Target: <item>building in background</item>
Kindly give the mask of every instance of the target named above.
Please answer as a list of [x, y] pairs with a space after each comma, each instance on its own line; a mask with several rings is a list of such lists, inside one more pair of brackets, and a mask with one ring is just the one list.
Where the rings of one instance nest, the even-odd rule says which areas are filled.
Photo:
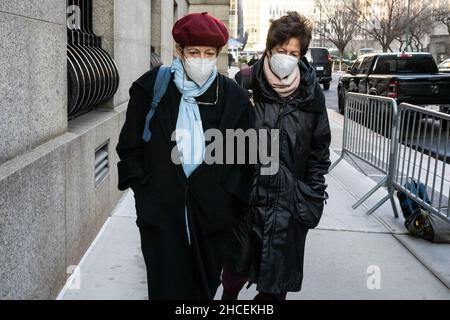
[[245, 0], [230, 0], [229, 21], [229, 29], [230, 39], [228, 42], [228, 53], [232, 55], [229, 59], [230, 66], [232, 62], [238, 62], [239, 51], [245, 50], [247, 43], [248, 33], [244, 32], [244, 22], [243, 3]]
[[307, 17], [312, 17], [314, 10], [314, 0], [280, 0], [276, 1], [271, 1], [269, 5], [269, 19], [273, 20], [277, 19], [285, 14], [290, 11], [296, 11], [301, 14]]
[[[426, 51], [429, 51], [433, 56], [438, 64], [444, 60], [450, 57], [450, 36], [448, 28], [444, 24], [440, 23], [436, 23], [430, 33], [425, 35], [422, 41], [425, 45]], [[431, 10], [439, 8], [447, 8], [447, 12], [450, 12], [450, 0], [425, 0], [428, 8], [431, 8]]]
[[174, 56], [174, 47], [172, 33], [171, 34], [173, 22], [184, 16], [188, 11], [188, 0], [173, 0], [168, 1], [160, 0], [155, 1], [151, 1], [151, 30], [152, 34], [151, 43], [154, 48], [156, 53], [161, 57], [163, 64], [170, 64]]
[[240, 38], [244, 36], [244, 23], [243, 18], [244, 20], [243, 8], [242, 3], [246, 0], [231, 0], [230, 3], [229, 22], [229, 26], [230, 38]]
[[[277, 19], [291, 11], [295, 11], [299, 13], [312, 20], [314, 20], [314, 16], [315, 2], [314, 0], [280, 0], [276, 1], [271, 1], [269, 5], [269, 22]], [[268, 28], [264, 31], [267, 35]]]
[[[228, 23], [229, 1], [183, 0], [146, 0], [136, 1], [116, 0], [92, 0], [92, 30], [84, 30], [102, 36], [101, 47], [113, 60], [118, 72], [118, 85], [113, 96], [89, 112], [70, 120], [68, 116], [68, 102], [69, 90], [74, 90], [74, 83], [69, 81], [68, 37], [69, 20], [76, 10], [67, 6], [64, 0], [31, 1], [25, 7], [20, 0], [0, 1], [0, 64], [1, 68], [0, 79], [0, 230], [0, 299], [51, 299], [55, 298], [116, 205], [122, 194], [118, 189], [117, 165], [118, 159], [115, 149], [120, 131], [124, 123], [129, 99], [129, 90], [133, 81], [150, 69], [151, 47], [160, 55], [164, 63], [171, 63], [175, 51], [171, 32], [174, 21], [189, 12], [207, 11]], [[87, 82], [83, 88], [86, 97], [95, 97], [91, 93], [99, 89]], [[83, 68], [75, 66], [76, 70], [86, 75], [93, 75], [87, 63]], [[226, 53], [221, 55], [221, 71], [226, 71]], [[111, 75], [110, 67], [103, 70]], [[106, 86], [109, 93], [113, 86]]]
[[[435, 57], [442, 56], [444, 51], [448, 50], [448, 32], [444, 25], [431, 22], [428, 20], [424, 21], [424, 25], [432, 24], [433, 26], [428, 30], [423, 29], [423, 34], [420, 39], [423, 49], [418, 49], [413, 46], [413, 51], [423, 50], [432, 52]], [[367, 49], [372, 49], [375, 51], [382, 51], [381, 45], [363, 30], [358, 28], [354, 34], [353, 38], [347, 46], [346, 51], [351, 55], [359, 55]], [[430, 12], [436, 8], [449, 7], [450, 0], [410, 0], [411, 10], [410, 16], [413, 17], [413, 13], [425, 8]], [[368, 0], [367, 4], [366, 11], [368, 17], [373, 16], [381, 19], [388, 12], [387, 7], [388, 3], [384, 0]], [[312, 19], [316, 21], [315, 28], [319, 28], [332, 29], [326, 20], [326, 17], [324, 13], [325, 9], [321, 8], [319, 1], [314, 1], [314, 13]], [[330, 48], [335, 47], [332, 43], [320, 36], [320, 32], [313, 33], [312, 46], [322, 46]], [[330, 0], [326, 2], [327, 9], [335, 7], [342, 6], [342, 0]], [[395, 39], [391, 44], [391, 50], [398, 51], [401, 47], [401, 43]], [[400, 4], [404, 8], [405, 20], [408, 0], [403, 0]], [[406, 32], [402, 37], [402, 41], [406, 42]], [[377, 23], [377, 19], [375, 18], [368, 23]], [[421, 14], [418, 19], [422, 19], [426, 14]]]
[[248, 32], [249, 36], [246, 50], [251, 51], [263, 51], [265, 48], [266, 37], [270, 26], [271, 21], [279, 18], [284, 15], [289, 11], [296, 11], [308, 17], [313, 16], [314, 4], [314, 0], [284, 0], [272, 1], [250, 0], [243, 0], [244, 27], [244, 31]]
[[[315, 28], [321, 27], [331, 29], [326, 20], [324, 9], [320, 7], [319, 1], [313, 0], [237, 0], [232, 0], [230, 10], [230, 24], [233, 34], [237, 34], [238, 16], [238, 4], [242, 5], [244, 31], [249, 33], [246, 51], [263, 51], [265, 47], [266, 36], [272, 20], [277, 19], [290, 11], [296, 11], [306, 16], [315, 22]], [[431, 31], [424, 34], [421, 39], [424, 49], [431, 51], [436, 58], [444, 56], [443, 52], [447, 50], [448, 34], [444, 25], [437, 24]], [[381, 45], [373, 39], [362, 29], [358, 29], [355, 33], [353, 39], [348, 45], [347, 50], [350, 55], [357, 55], [370, 49], [377, 51], [381, 51]], [[431, 10], [435, 8], [449, 6], [449, 0], [410, 0], [412, 10], [418, 6], [426, 7]], [[372, 12], [376, 16], [381, 17], [387, 12], [386, 7], [388, 3], [384, 0], [368, 0], [367, 12]], [[317, 30], [313, 34], [311, 46], [324, 46], [332, 49], [334, 45], [323, 37]], [[330, 0], [326, 2], [327, 9], [344, 5], [342, 0]], [[397, 50], [400, 48], [400, 42], [394, 40], [390, 49]], [[402, 0], [403, 4], [406, 12], [407, 0]]]
[[[332, 50], [335, 49], [337, 54], [334, 44], [327, 40], [322, 34], [327, 30], [331, 30], [328, 32], [333, 32], [332, 28], [327, 18], [327, 9], [330, 13], [335, 9], [342, 7], [344, 1], [340, 0], [332, 0], [326, 1], [326, 8], [322, 8], [321, 1], [312, 0], [312, 7], [313, 5], [312, 13], [309, 17], [314, 23], [314, 30], [311, 43], [311, 47], [325, 47]], [[348, 45], [347, 50], [355, 54], [360, 53], [360, 49], [376, 47], [376, 42], [370, 38], [367, 34], [360, 29], [356, 29], [352, 40]], [[370, 10], [377, 12], [383, 9], [378, 5], [385, 2], [383, 0], [368, 0], [373, 2], [371, 2]]]
[[244, 28], [244, 32], [248, 32], [248, 38], [247, 43], [246, 50], [249, 51], [263, 50], [263, 45], [264, 41], [261, 30], [264, 29], [264, 24], [269, 22], [263, 17], [263, 8], [266, 2], [258, 0], [244, 0], [242, 5], [244, 17], [243, 20]]

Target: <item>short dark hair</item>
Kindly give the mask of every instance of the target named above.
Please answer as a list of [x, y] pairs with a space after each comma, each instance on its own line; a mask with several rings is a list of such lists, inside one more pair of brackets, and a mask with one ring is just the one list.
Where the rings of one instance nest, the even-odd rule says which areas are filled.
[[312, 36], [312, 22], [304, 16], [294, 11], [292, 11], [278, 19], [273, 21], [269, 29], [266, 44], [266, 50], [268, 51], [272, 50], [275, 46], [284, 44], [292, 38], [296, 38], [300, 41], [301, 47], [301, 55], [304, 56], [308, 50]]

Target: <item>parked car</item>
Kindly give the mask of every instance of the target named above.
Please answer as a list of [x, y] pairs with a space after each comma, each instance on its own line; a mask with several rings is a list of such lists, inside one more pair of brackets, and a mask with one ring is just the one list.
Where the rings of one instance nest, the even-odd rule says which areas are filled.
[[338, 103], [340, 112], [344, 114], [345, 103], [345, 99], [347, 92], [353, 92], [390, 97], [396, 99], [397, 103], [399, 104], [404, 102], [439, 110], [443, 112], [448, 112], [450, 105], [450, 75], [440, 73], [434, 59], [430, 53], [373, 53], [359, 57], [348, 69], [346, 74], [341, 76], [338, 83]]
[[333, 61], [329, 52], [327, 48], [314, 47], [310, 47], [306, 55], [307, 58], [314, 67], [316, 69], [316, 73], [319, 83], [323, 84], [324, 90], [329, 90], [330, 86], [330, 82], [332, 81], [332, 63]]
[[439, 72], [446, 73], [450, 73], [450, 59], [447, 59], [445, 60], [441, 63], [439, 65], [438, 64]]
[[[333, 55], [332, 53], [331, 57], [332, 61], [334, 61], [335, 64], [338, 64], [340, 61], [340, 56], [338, 55]], [[349, 63], [351, 60], [344, 58], [342, 58], [342, 63], [345, 64], [343, 63], [349, 64]]]
[[[341, 60], [339, 56], [337, 55], [331, 55], [332, 61], [334, 64], [334, 70], [339, 70]], [[351, 64], [351, 60], [344, 58], [342, 60], [342, 66], [341, 64], [342, 70], [346, 70], [349, 65]]]

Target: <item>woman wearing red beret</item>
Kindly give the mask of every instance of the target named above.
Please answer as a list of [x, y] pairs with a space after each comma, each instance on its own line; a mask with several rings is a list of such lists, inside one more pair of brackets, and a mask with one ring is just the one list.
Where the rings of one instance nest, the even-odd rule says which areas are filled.
[[[279, 170], [271, 175], [257, 175], [252, 189], [248, 213], [240, 222], [235, 230], [230, 252], [223, 273], [224, 299], [235, 300], [246, 282], [255, 283], [259, 292], [255, 300], [281, 300], [286, 298], [287, 292], [296, 292], [302, 289], [304, 251], [307, 232], [319, 223], [327, 196], [324, 176], [327, 172], [330, 164], [329, 151], [331, 136], [324, 96], [316, 78], [315, 70], [305, 57], [311, 38], [311, 24], [305, 17], [295, 12], [291, 12], [272, 23], [268, 33], [264, 56], [251, 68], [237, 74], [236, 79], [239, 83], [248, 84], [253, 93], [256, 129], [279, 130]], [[262, 163], [255, 168], [265, 167]]]
[[[220, 282], [220, 276], [225, 257], [226, 245], [229, 241], [236, 218], [241, 215], [248, 202], [251, 182], [252, 169], [249, 165], [207, 164], [204, 158], [208, 143], [205, 134], [208, 129], [216, 129], [223, 133], [228, 129], [247, 129], [252, 127], [252, 109], [247, 92], [230, 79], [218, 73], [216, 65], [218, 54], [229, 38], [225, 24], [206, 13], [195, 13], [188, 15], [176, 22], [173, 33], [179, 58], [170, 66], [171, 77], [166, 91], [149, 123], [151, 139], [143, 139], [146, 118], [152, 104], [153, 92], [160, 67], [147, 72], [134, 82], [130, 89], [130, 100], [116, 150], [120, 159], [118, 165], [120, 190], [131, 188], [134, 192], [137, 217], [136, 222], [140, 232], [142, 250], [147, 270], [149, 299], [213, 299]], [[186, 139], [182, 132], [187, 132], [190, 136]]]

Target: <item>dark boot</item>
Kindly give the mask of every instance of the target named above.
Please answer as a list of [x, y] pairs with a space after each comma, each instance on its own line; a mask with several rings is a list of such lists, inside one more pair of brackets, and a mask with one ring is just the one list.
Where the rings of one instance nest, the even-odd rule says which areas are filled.
[[286, 300], [287, 293], [275, 294], [260, 292], [255, 296], [254, 300], [268, 300], [272, 301], [277, 300]]
[[248, 280], [248, 277], [224, 270], [222, 276], [223, 294], [221, 300], [237, 300], [239, 293], [245, 284]]

